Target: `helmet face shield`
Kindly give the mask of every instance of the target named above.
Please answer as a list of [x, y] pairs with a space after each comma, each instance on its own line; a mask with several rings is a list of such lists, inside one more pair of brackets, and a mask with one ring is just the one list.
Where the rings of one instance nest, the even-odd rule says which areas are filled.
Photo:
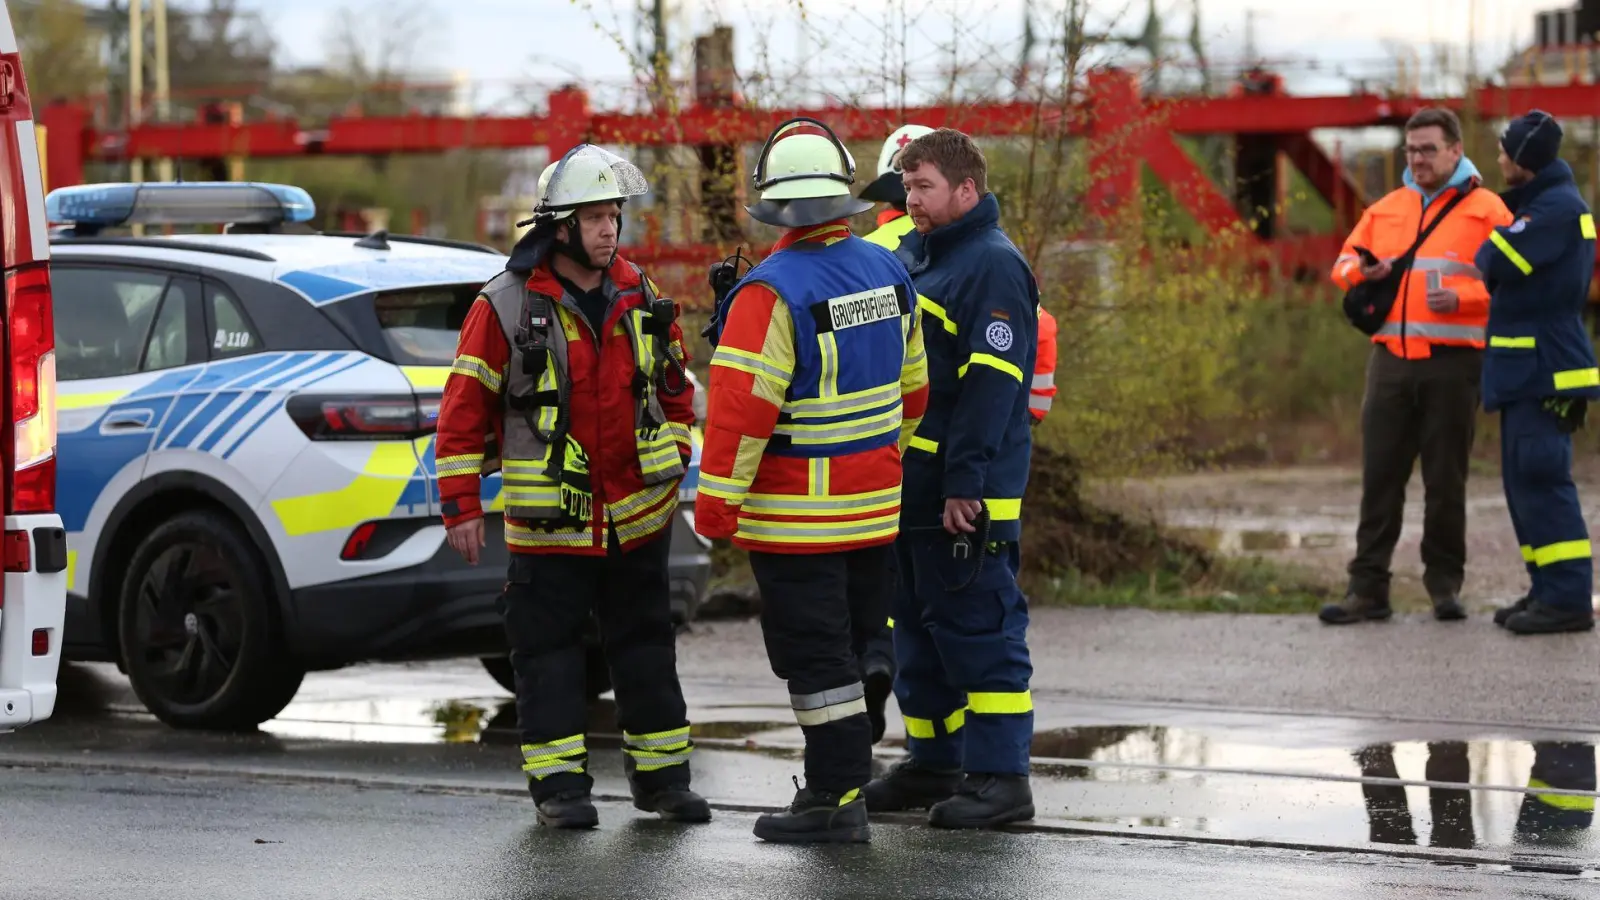
[[631, 162], [611, 152], [589, 144], [580, 144], [542, 172], [539, 185], [539, 203], [535, 215], [552, 219], [564, 218], [579, 206], [607, 201], [622, 202], [631, 197], [648, 194], [649, 186], [644, 174]]

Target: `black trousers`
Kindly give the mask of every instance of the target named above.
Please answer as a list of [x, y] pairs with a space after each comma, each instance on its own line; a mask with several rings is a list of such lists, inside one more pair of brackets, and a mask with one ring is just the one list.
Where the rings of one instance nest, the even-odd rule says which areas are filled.
[[[876, 669], [886, 671], [890, 678], [893, 678], [897, 668], [894, 648], [892, 619], [886, 618], [884, 622], [869, 639], [862, 655], [863, 676]], [[894, 593], [898, 588], [898, 555], [891, 551], [887, 556], [889, 572], [887, 582], [889, 593], [886, 603], [892, 607]]]
[[538, 801], [570, 790], [589, 791], [594, 783], [587, 766], [587, 706], [585, 633], [591, 613], [596, 615], [612, 679], [629, 771], [636, 790], [645, 792], [690, 785], [687, 711], [676, 669], [675, 632], [670, 613], [668, 567], [670, 530], [624, 554], [613, 536], [607, 557], [513, 554], [502, 603], [516, 681], [518, 719], [531, 792]]
[[866, 713], [860, 658], [872, 636], [885, 626], [892, 583], [889, 566], [890, 545], [823, 554], [781, 554], [751, 551], [751, 566], [762, 596], [761, 624], [773, 673], [787, 682], [793, 710], [805, 736], [805, 774], [808, 788], [839, 795], [864, 786], [871, 778], [871, 725]]
[[1382, 346], [1375, 346], [1368, 363], [1362, 412], [1363, 480], [1356, 553], [1348, 568], [1350, 592], [1378, 599], [1388, 599], [1392, 556], [1402, 528], [1406, 488], [1419, 455], [1426, 493], [1421, 556], [1425, 567], [1424, 584], [1431, 597], [1455, 595], [1462, 587], [1466, 557], [1466, 485], [1479, 405], [1482, 352], [1471, 348], [1435, 346], [1429, 359], [1400, 360]]

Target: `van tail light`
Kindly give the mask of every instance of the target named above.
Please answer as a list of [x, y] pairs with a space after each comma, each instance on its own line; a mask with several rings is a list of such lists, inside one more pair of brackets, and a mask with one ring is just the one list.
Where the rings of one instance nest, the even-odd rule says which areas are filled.
[[19, 268], [6, 277], [7, 339], [12, 381], [11, 414], [14, 442], [10, 488], [6, 493], [8, 514], [49, 513], [56, 507], [56, 467], [55, 454], [57, 437], [56, 382], [51, 284], [47, 263], [36, 263]]
[[420, 438], [434, 432], [437, 419], [437, 400], [420, 400], [412, 395], [371, 397], [351, 396], [295, 395], [286, 404], [286, 412], [302, 431], [312, 440], [399, 440]]

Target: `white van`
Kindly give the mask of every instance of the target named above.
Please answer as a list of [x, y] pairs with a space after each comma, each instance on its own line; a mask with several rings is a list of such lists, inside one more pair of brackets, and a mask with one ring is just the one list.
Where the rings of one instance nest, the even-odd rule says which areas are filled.
[[66, 595], [68, 559], [65, 533], [56, 506], [56, 400], [54, 324], [43, 179], [33, 112], [7, 3], [0, 0], [0, 230], [0, 252], [3, 256], [5, 304], [0, 310], [0, 339], [4, 344], [6, 361], [0, 373], [0, 505], [4, 512], [3, 576], [0, 580], [0, 733], [47, 719], [54, 711]]

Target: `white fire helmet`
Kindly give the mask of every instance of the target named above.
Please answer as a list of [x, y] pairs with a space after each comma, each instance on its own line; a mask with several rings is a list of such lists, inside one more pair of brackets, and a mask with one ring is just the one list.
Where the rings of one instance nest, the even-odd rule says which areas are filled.
[[894, 131], [885, 142], [879, 156], [877, 177], [864, 188], [859, 196], [865, 200], [887, 203], [903, 210], [906, 200], [906, 195], [902, 180], [902, 172], [899, 161], [902, 150], [914, 140], [935, 130], [931, 127], [914, 124], [907, 124]]
[[768, 224], [789, 227], [806, 227], [858, 214], [871, 208], [870, 204], [853, 198], [850, 188], [854, 182], [855, 164], [852, 156], [830, 128], [816, 119], [801, 117], [785, 122], [773, 131], [757, 160], [752, 179], [761, 201], [747, 208], [753, 218]]
[[923, 125], [907, 124], [893, 132], [885, 142], [880, 153], [878, 164], [878, 175], [892, 173], [901, 174], [902, 170], [899, 164], [899, 154], [910, 142], [927, 134], [931, 134], [935, 129]]
[[587, 204], [609, 201], [624, 202], [627, 198], [647, 194], [650, 188], [642, 172], [628, 160], [592, 144], [580, 144], [543, 170], [538, 181], [538, 205], [535, 210], [536, 218], [554, 221], [570, 216], [574, 209]]

